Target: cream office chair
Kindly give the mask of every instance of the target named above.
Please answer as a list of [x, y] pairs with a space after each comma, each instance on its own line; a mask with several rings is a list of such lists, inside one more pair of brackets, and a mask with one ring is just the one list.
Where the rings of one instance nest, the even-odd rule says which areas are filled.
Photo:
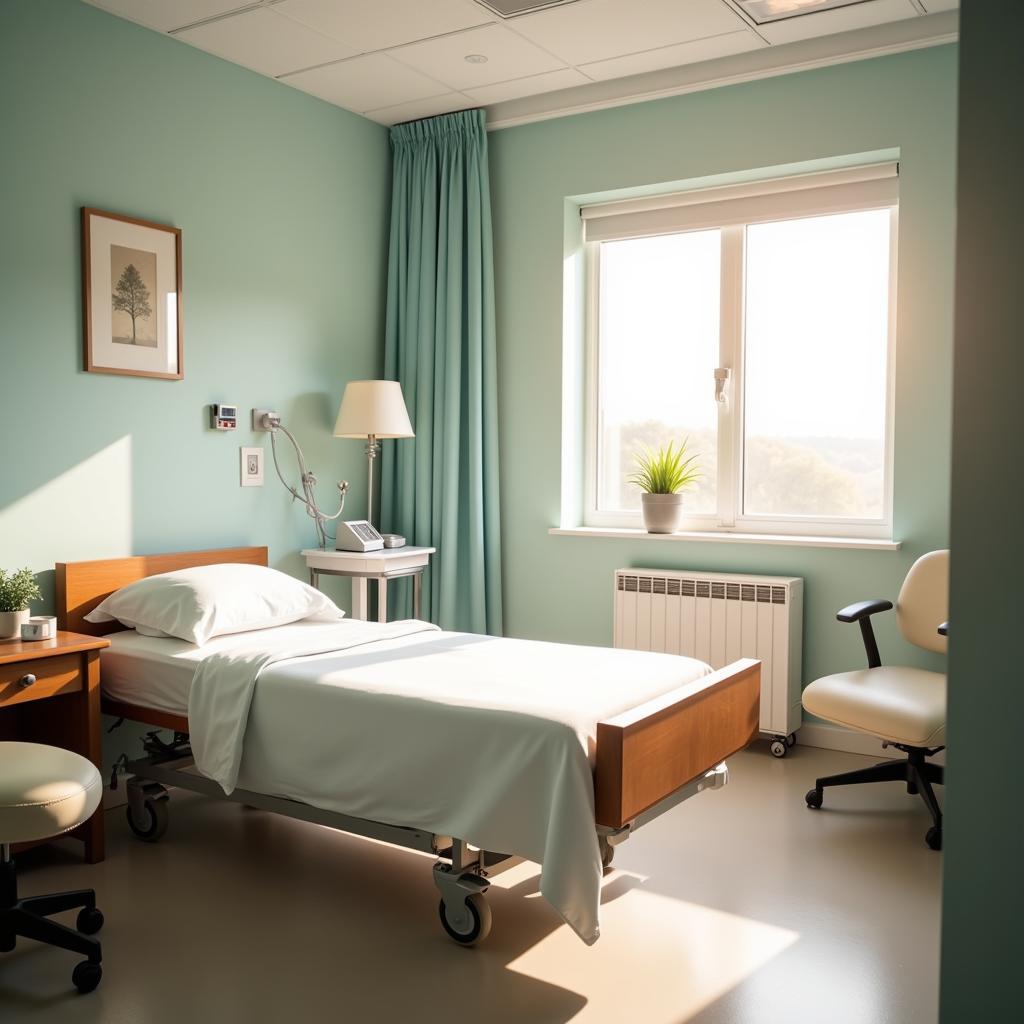
[[[891, 601], [873, 600], [850, 605], [837, 614], [838, 621], [860, 624], [869, 668], [825, 677], [810, 683], [802, 695], [803, 708], [822, 719], [878, 737], [905, 753], [907, 757], [882, 762], [869, 768], [818, 779], [805, 798], [808, 808], [820, 809], [825, 787], [884, 781], [904, 781], [908, 793], [921, 795], [934, 821], [925, 838], [928, 847], [938, 851], [942, 844], [942, 814], [932, 787], [943, 782], [943, 768], [925, 760], [944, 748], [946, 719], [946, 675], [917, 668], [882, 665], [870, 616], [893, 608]], [[928, 650], [945, 653], [947, 644], [949, 551], [928, 552], [914, 563], [905, 579], [896, 603], [897, 624], [906, 640]]]

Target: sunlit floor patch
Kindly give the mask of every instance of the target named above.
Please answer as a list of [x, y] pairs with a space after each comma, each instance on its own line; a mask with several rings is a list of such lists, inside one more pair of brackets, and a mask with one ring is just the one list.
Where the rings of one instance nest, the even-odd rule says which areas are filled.
[[508, 965], [510, 970], [587, 995], [588, 1001], [573, 1022], [616, 1019], [642, 1021], [646, 1024], [681, 1024], [797, 941], [797, 932], [642, 890], [632, 877], [633, 889], [602, 905], [602, 938], [587, 949], [567, 927], [558, 928]]

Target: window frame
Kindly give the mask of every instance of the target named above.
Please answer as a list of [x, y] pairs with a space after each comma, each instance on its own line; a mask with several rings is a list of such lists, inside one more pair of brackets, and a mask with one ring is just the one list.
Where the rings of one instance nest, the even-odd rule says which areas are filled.
[[[662, 209], [669, 214], [665, 221], [677, 219], [680, 204], [689, 206], [698, 221], [691, 228], [672, 226], [619, 237], [641, 237], [717, 227], [721, 234], [721, 266], [719, 346], [719, 366], [729, 368], [728, 401], [718, 407], [718, 512], [687, 515], [679, 527], [682, 532], [878, 539], [891, 539], [893, 528], [894, 480], [894, 446], [899, 198], [881, 203], [868, 195], [862, 205], [839, 202], [833, 210], [819, 203], [812, 212], [752, 219], [724, 218], [721, 224], [711, 225], [701, 220], [700, 205], [675, 197], [659, 209], [648, 199], [638, 204], [649, 223]], [[881, 519], [838, 517], [760, 515], [744, 513], [745, 313], [746, 228], [749, 224], [802, 219], [885, 208], [890, 212], [888, 306], [885, 412], [883, 446], [883, 515]], [[609, 239], [584, 241], [584, 389], [582, 526], [642, 530], [642, 512], [598, 509], [598, 481], [600, 450], [600, 246]], [[763, 193], [753, 184], [742, 189], [743, 210], [762, 193], [771, 202], [778, 199], [778, 182], [762, 183]]]

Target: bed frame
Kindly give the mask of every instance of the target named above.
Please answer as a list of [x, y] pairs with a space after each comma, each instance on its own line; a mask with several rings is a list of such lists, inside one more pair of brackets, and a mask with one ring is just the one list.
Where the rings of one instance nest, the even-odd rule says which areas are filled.
[[[724, 761], [758, 736], [761, 662], [744, 658], [689, 685], [663, 695], [598, 724], [595, 763], [595, 825], [605, 865], [610, 864], [615, 846], [646, 822], [701, 790], [721, 787], [729, 780]], [[489, 929], [489, 911], [482, 898], [488, 877], [518, 862], [513, 856], [473, 849], [464, 840], [326, 811], [295, 801], [237, 789], [228, 799], [439, 856], [433, 875], [442, 895], [441, 921], [451, 938], [466, 945], [481, 940]], [[167, 785], [226, 799], [219, 786], [195, 772], [188, 744], [188, 718], [104, 698], [101, 709], [109, 715], [173, 731], [171, 743], [150, 732], [144, 743], [146, 757], [123, 765], [128, 773], [128, 820], [136, 836], [156, 842], [167, 826]], [[267, 547], [240, 547], [55, 565], [59, 629], [100, 636], [122, 628], [116, 623], [91, 624], [83, 617], [117, 589], [147, 576], [196, 566], [228, 562], [267, 565]]]

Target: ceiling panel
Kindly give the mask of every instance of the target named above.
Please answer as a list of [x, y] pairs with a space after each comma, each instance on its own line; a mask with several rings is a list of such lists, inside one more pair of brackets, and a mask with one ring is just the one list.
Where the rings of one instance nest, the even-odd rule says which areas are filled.
[[389, 51], [394, 58], [456, 89], [466, 88], [524, 77], [564, 67], [564, 63], [520, 36], [499, 25], [489, 25], [408, 45]]
[[439, 96], [364, 112], [365, 116], [382, 124], [390, 125], [465, 109], [473, 105], [462, 93], [452, 92]]
[[922, 0], [922, 3], [928, 13], [935, 13], [959, 9], [960, 4], [959, 0]]
[[745, 22], [721, 0], [643, 0], [641, 17], [639, 4], [618, 0], [586, 0], [577, 3], [517, 18], [509, 23], [513, 29], [571, 64], [579, 65], [695, 39], [745, 29]]
[[91, 4], [122, 17], [130, 19], [152, 28], [165, 32], [188, 25], [206, 18], [217, 16], [250, 5], [253, 0], [208, 0], [86, 0]]
[[175, 37], [224, 58], [267, 75], [274, 76], [351, 56], [356, 52], [352, 48], [278, 15], [268, 8], [259, 8], [252, 11], [176, 33]]
[[363, 55], [338, 63], [288, 76], [281, 80], [311, 94], [354, 111], [363, 112], [441, 95], [452, 90], [381, 53]]
[[758, 26], [758, 32], [772, 44], [782, 44], [919, 16], [920, 13], [910, 0], [869, 0], [852, 6], [793, 17], [788, 19]]
[[570, 68], [564, 68], [558, 70], [505, 82], [480, 86], [465, 90], [467, 96], [478, 104], [486, 105], [590, 83], [591, 79], [578, 71]]
[[590, 77], [599, 80], [607, 80], [709, 60], [761, 48], [766, 45], [753, 31], [743, 30], [698, 40], [655, 49], [598, 62], [582, 65], [581, 70]]
[[383, 49], [409, 42], [484, 24], [495, 19], [486, 10], [469, 0], [348, 0], [285, 0], [274, 9], [325, 34], [345, 42], [361, 52]]

